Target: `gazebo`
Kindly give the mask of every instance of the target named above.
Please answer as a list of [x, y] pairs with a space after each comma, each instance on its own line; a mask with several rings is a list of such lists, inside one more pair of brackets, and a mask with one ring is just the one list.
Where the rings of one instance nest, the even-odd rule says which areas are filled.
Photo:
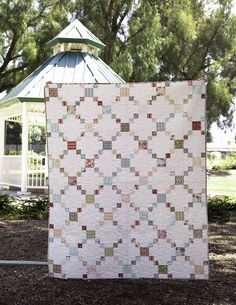
[[[80, 21], [76, 19], [70, 24], [53, 39], [49, 43], [53, 50], [53, 55], [44, 63], [14, 88], [4, 97], [0, 101], [0, 131], [1, 135], [0, 142], [0, 185], [6, 185], [20, 188], [22, 194], [33, 189], [47, 189], [47, 157], [46, 146], [44, 155], [39, 155], [29, 150], [29, 132], [30, 126], [46, 126], [44, 98], [44, 87], [47, 82], [60, 83], [124, 83], [124, 80], [120, 77], [98, 57], [98, 51], [106, 46], [84, 26]], [[22, 126], [22, 138], [21, 153], [18, 155], [5, 155], [6, 131], [6, 121], [19, 122]]]

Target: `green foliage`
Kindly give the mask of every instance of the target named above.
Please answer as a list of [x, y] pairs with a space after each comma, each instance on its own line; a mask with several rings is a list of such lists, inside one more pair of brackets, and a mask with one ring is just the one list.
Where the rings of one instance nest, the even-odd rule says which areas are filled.
[[0, 92], [10, 89], [18, 83], [48, 57], [50, 53], [46, 43], [56, 35], [63, 25], [66, 25], [67, 19], [67, 14], [64, 8], [71, 1], [61, 0], [63, 1], [53, 0], [22, 0], [18, 1], [12, 0], [1, 0], [0, 5]]
[[14, 197], [9, 195], [1, 194], [0, 195], [0, 219], [35, 219], [40, 220], [47, 219], [48, 215], [48, 197], [44, 196], [33, 197], [29, 199], [23, 199], [19, 197]]
[[[207, 106], [208, 128], [213, 122], [217, 122], [220, 127], [227, 127], [232, 125], [233, 112], [232, 108], [236, 85], [236, 17], [231, 14], [232, 1], [215, 1], [215, 5], [209, 5], [209, 1], [203, 0], [178, 0], [174, 1], [148, 0], [130, 1], [98, 0], [92, 1], [76, 0], [70, 8], [72, 15], [82, 20], [107, 46], [102, 55], [104, 60], [127, 81], [177, 80], [204, 79], [207, 85]], [[225, 119], [220, 121], [222, 115]]]
[[[222, 128], [232, 125], [232, 113], [233, 97], [236, 92], [236, 17], [231, 14], [232, 0], [216, 0], [213, 5], [209, 5], [209, 1], [205, 0], [141, 0], [137, 1], [131, 0], [95, 0], [91, 1], [83, 0], [43, 0], [23, 0], [19, 1], [11, 0], [2, 0], [0, 4], [0, 92], [11, 88], [49, 57], [51, 52], [46, 43], [68, 24], [68, 18], [73, 19], [77, 17], [97, 36], [107, 45], [100, 55], [110, 66], [127, 81], [149, 81], [156, 80], [160, 81], [173, 80], [204, 79], [207, 85], [207, 107], [208, 127], [215, 121]], [[220, 120], [223, 115], [224, 120]]]
[[213, 197], [208, 197], [207, 206], [208, 204], [208, 217], [209, 221], [226, 221], [230, 220], [231, 216], [236, 214], [236, 200], [227, 196], [215, 196]]
[[21, 151], [15, 150], [5, 150], [5, 153], [3, 154], [8, 155], [21, 155]]
[[15, 212], [14, 205], [13, 205], [15, 200], [14, 197], [4, 194], [0, 194], [0, 217], [4, 217], [6, 215], [10, 215], [14, 216]]
[[209, 168], [216, 171], [222, 171], [236, 169], [236, 153], [234, 152], [232, 152], [228, 154], [223, 158], [218, 156], [213, 156], [215, 155], [208, 157], [207, 163], [208, 161]]

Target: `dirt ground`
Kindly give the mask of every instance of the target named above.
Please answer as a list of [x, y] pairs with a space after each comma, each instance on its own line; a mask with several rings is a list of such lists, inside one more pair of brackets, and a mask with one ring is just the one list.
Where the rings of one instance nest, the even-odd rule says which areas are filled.
[[[97, 305], [156, 305], [160, 304], [177, 305], [205, 305], [209, 304], [214, 305], [236, 305], [236, 220], [225, 224], [218, 224], [214, 223], [210, 224], [209, 232], [211, 271], [209, 281], [163, 280], [93, 280], [89, 281], [77, 280], [66, 280], [52, 279], [47, 276], [47, 267], [11, 266], [0, 266], [0, 305]], [[5, 221], [0, 223], [0, 259], [46, 260], [47, 252], [47, 225], [46, 221]]]

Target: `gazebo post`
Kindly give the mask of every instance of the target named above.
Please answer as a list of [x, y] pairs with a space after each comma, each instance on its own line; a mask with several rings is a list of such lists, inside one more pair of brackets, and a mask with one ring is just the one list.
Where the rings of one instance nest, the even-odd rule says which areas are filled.
[[1, 134], [0, 139], [0, 189], [4, 188], [3, 187], [3, 185], [1, 183], [3, 179], [2, 178], [2, 173], [3, 171], [2, 166], [3, 158], [5, 151], [5, 121], [4, 119], [0, 119], [0, 136]]
[[21, 191], [17, 193], [19, 193], [21, 195], [29, 195], [30, 193], [31, 192], [27, 192], [27, 173], [28, 165], [27, 167], [28, 147], [28, 121], [27, 108], [27, 104], [28, 103], [24, 102], [22, 104], [22, 154], [21, 173]]

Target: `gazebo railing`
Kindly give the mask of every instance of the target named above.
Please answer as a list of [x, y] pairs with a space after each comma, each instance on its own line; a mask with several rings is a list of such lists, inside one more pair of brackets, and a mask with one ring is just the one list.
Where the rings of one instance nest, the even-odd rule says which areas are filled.
[[37, 156], [28, 156], [27, 161], [27, 168], [28, 166], [27, 173], [27, 188], [37, 188], [41, 189], [43, 188], [47, 188], [47, 180], [48, 176], [47, 163], [47, 156], [39, 156], [35, 155]]

